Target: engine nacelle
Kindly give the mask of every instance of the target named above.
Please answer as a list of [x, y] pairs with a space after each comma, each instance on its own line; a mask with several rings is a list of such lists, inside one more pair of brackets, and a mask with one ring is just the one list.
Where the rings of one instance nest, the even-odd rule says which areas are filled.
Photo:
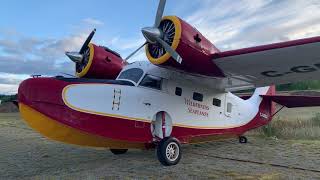
[[118, 75], [122, 69], [124, 65], [124, 60], [116, 53], [109, 49], [105, 47], [95, 45], [90, 43], [87, 49], [84, 53], [84, 58], [82, 62], [78, 64], [76, 64], [76, 75], [79, 77], [87, 78], [108, 79], [115, 79]]
[[212, 60], [212, 54], [219, 52], [219, 50], [207, 39], [196, 29], [184, 21], [179, 18], [175, 16], [167, 16], [162, 18], [159, 28], [163, 33], [163, 38], [173, 49], [177, 51], [182, 58], [182, 63], [180, 64], [173, 59], [168, 52], [166, 52], [162, 46], [158, 44], [148, 44], [146, 47], [146, 55], [150, 62], [156, 65], [163, 66], [173, 67], [174, 68], [183, 70], [192, 73], [199, 73], [211, 76], [222, 77], [225, 75], [222, 72], [215, 64]]

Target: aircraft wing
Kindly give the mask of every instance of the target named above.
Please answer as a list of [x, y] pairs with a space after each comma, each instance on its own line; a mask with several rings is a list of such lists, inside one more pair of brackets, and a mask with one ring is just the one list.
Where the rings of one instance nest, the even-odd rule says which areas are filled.
[[[266, 86], [274, 84], [282, 84], [314, 79], [320, 79], [320, 36], [316, 37], [291, 41], [242, 49], [223, 52], [218, 53], [213, 55], [213, 61], [223, 72], [230, 79], [236, 79], [247, 85], [252, 85], [253, 87]], [[230, 83], [224, 87], [227, 88], [232, 88], [234, 86]]]

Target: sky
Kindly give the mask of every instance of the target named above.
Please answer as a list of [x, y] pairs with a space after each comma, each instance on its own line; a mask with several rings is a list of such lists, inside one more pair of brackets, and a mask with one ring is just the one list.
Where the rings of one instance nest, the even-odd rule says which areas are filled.
[[[11, 94], [16, 93], [20, 82], [34, 74], [39, 74], [51, 76], [65, 73], [74, 74], [74, 64], [64, 55], [65, 51], [78, 51], [92, 29], [97, 27], [97, 32], [93, 39], [93, 43], [106, 46], [120, 53], [122, 57], [126, 57], [145, 41], [141, 33], [141, 28], [153, 25], [158, 4], [158, 0], [118, 0], [114, 1], [98, 0], [86, 1], [66, 0], [30, 0], [26, 1], [16, 0], [3, 0], [0, 7], [0, 94]], [[195, 27], [215, 45], [222, 51], [242, 48], [315, 36], [320, 36], [320, 0], [314, 0], [191, 0], [167, 0], [164, 15], [176, 15]], [[147, 60], [143, 48], [129, 62]]]

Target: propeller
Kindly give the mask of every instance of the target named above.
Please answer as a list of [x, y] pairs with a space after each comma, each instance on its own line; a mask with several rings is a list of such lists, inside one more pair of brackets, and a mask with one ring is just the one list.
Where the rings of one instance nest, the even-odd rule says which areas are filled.
[[88, 46], [94, 35], [96, 31], [96, 29], [93, 29], [93, 30], [89, 35], [82, 46], [79, 52], [67, 52], [65, 53], [72, 61], [76, 63], [76, 67], [77, 69], [85, 67], [82, 65], [87, 62], [84, 61], [87, 61], [89, 57], [89, 50]]
[[161, 27], [161, 22], [166, 2], [166, 0], [160, 0], [159, 3], [156, 15], [155, 20], [154, 26], [142, 28], [142, 33], [146, 40], [146, 42], [142, 45], [139, 48], [129, 55], [126, 59], [127, 60], [140, 50], [143, 46], [147, 45], [158, 46], [162, 46], [161, 48], [156, 50], [158, 55], [160, 54], [164, 54], [164, 50], [170, 54], [172, 58], [176, 60], [177, 62], [181, 64], [182, 60], [181, 56], [170, 46], [167, 41], [171, 39], [173, 40], [172, 34], [168, 34], [166, 30], [174, 30], [173, 27], [171, 29], [167, 27], [169, 26]]
[[125, 58], [125, 62], [126, 61], [129, 59], [135, 54], [148, 43], [146, 42], [143, 44], [133, 52]]

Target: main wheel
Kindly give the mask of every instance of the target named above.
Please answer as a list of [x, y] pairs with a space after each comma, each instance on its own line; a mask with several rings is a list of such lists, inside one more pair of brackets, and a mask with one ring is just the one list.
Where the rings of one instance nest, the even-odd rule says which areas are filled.
[[247, 139], [245, 136], [239, 136], [239, 143], [243, 143], [241, 144], [247, 143], [248, 140]]
[[157, 147], [157, 155], [158, 159], [162, 165], [167, 166], [175, 165], [180, 161], [181, 157], [181, 147], [179, 142], [176, 138], [170, 137], [166, 137], [160, 141]]
[[116, 155], [123, 154], [127, 152], [129, 150], [127, 149], [110, 149], [111, 152]]

